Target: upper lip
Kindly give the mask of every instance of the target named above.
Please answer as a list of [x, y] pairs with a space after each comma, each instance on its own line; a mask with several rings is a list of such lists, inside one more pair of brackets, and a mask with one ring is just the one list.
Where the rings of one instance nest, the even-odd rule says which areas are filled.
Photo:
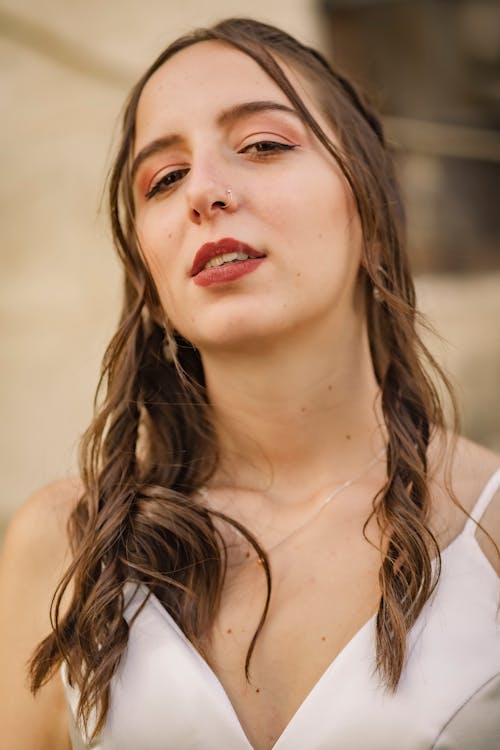
[[253, 258], [257, 258], [264, 257], [264, 253], [256, 249], [241, 241], [231, 238], [223, 238], [214, 242], [209, 242], [202, 245], [197, 252], [194, 258], [192, 266], [189, 274], [193, 276], [200, 272], [211, 258], [225, 253], [234, 252], [242, 252]]

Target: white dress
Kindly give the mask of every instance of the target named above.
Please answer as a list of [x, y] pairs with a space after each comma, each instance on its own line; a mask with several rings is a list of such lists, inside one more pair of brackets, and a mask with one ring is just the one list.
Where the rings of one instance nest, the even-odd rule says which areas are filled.
[[[370, 619], [335, 658], [303, 702], [275, 744], [273, 750], [500, 750], [500, 648], [499, 579], [476, 540], [474, 522], [469, 519], [460, 535], [442, 552], [442, 574], [437, 588], [409, 635], [407, 660], [396, 693], [385, 692], [374, 674], [375, 618]], [[130, 629], [128, 646], [112, 682], [110, 708], [104, 730], [96, 744], [86, 744], [74, 721], [78, 695], [68, 684], [63, 667], [74, 750], [206, 750], [253, 750], [219, 680], [156, 598], [152, 595]], [[479, 521], [500, 485], [500, 469], [486, 484], [470, 516]], [[147, 589], [129, 587], [126, 616], [129, 621], [141, 602]]]

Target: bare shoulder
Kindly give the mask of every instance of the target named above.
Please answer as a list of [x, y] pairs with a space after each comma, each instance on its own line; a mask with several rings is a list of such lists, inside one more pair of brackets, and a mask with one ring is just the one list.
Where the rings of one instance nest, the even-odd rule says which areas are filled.
[[27, 665], [37, 646], [51, 632], [50, 611], [52, 599], [59, 582], [70, 561], [70, 547], [66, 528], [69, 517], [82, 491], [79, 480], [64, 480], [47, 486], [34, 493], [15, 514], [7, 529], [0, 558], [0, 662], [2, 666], [0, 677], [0, 726], [8, 746], [27, 750], [36, 746], [43, 750], [66, 750], [69, 746], [65, 701], [61, 682], [58, 674], [43, 686], [35, 698], [30, 692]]
[[469, 510], [473, 507], [480, 495], [491, 478], [500, 467], [500, 456], [496, 453], [463, 437], [459, 437], [453, 446], [450, 464], [453, 489], [458, 499]]
[[43, 536], [53, 534], [57, 535], [66, 524], [82, 492], [83, 487], [80, 479], [76, 477], [53, 482], [41, 488], [32, 494], [22, 506], [16, 511], [6, 533], [16, 535], [33, 534]]
[[465, 451], [469, 458], [472, 476], [476, 472], [480, 479], [475, 489], [477, 499], [487, 491], [486, 499], [487, 506], [479, 519], [480, 525], [476, 532], [477, 539], [484, 553], [500, 577], [500, 456], [495, 453], [467, 441]]
[[67, 534], [67, 523], [82, 491], [81, 481], [75, 478], [54, 482], [36, 491], [20, 508], [14, 515], [6, 529], [2, 553], [2, 563], [15, 562], [20, 572], [31, 570], [39, 581], [41, 575], [47, 574], [52, 578], [52, 574], [61, 575], [61, 566], [68, 563], [69, 545]]
[[[451, 480], [452, 488], [456, 498], [468, 513], [470, 512], [489, 487], [487, 494], [487, 506], [479, 520], [480, 524], [476, 533], [477, 538], [484, 553], [496, 571], [500, 574], [500, 455], [461, 436], [455, 444], [451, 443], [452, 451], [450, 458]], [[463, 518], [461, 525], [465, 522]]]

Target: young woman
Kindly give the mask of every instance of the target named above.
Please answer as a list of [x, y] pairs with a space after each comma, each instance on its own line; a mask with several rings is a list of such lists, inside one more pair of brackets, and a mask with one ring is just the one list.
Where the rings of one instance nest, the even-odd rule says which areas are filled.
[[500, 458], [446, 431], [439, 397], [425, 368], [434, 365], [418, 336], [414, 291], [405, 254], [402, 206], [380, 122], [358, 92], [317, 54], [277, 29], [249, 20], [230, 20], [175, 41], [149, 69], [131, 93], [110, 188], [112, 225], [125, 274], [124, 311], [104, 363], [104, 397], [83, 444], [81, 480], [53, 485], [36, 494], [14, 519], [5, 542], [1, 572], [2, 742], [19, 750], [70, 748], [94, 747], [104, 750], [226, 750], [494, 748], [499, 731], [500, 655], [497, 618], [500, 523]]

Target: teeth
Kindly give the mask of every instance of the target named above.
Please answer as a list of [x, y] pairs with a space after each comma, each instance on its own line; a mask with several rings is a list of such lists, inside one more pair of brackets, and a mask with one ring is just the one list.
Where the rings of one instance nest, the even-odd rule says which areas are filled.
[[240, 251], [235, 252], [230, 252], [221, 254], [214, 257], [209, 260], [203, 268], [207, 269], [214, 267], [222, 266], [223, 264], [238, 261], [249, 259], [252, 256]]

